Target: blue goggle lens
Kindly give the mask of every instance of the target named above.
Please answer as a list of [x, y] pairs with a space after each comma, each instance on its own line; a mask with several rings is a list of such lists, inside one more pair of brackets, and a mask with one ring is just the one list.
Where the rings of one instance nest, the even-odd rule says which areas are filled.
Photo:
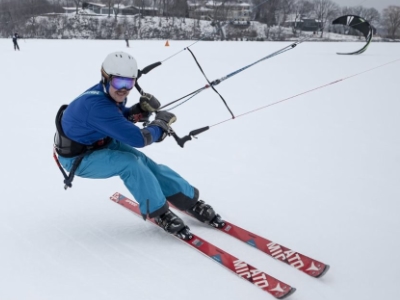
[[130, 90], [134, 87], [135, 83], [135, 79], [133, 78], [121, 77], [117, 76], [113, 76], [110, 83], [112, 87], [113, 87], [117, 90], [126, 89], [126, 90]]

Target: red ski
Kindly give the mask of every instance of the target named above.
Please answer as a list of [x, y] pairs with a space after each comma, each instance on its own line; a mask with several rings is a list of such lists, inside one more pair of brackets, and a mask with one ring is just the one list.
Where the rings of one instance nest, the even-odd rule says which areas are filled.
[[260, 250], [276, 259], [286, 263], [303, 272], [313, 277], [320, 278], [329, 270], [329, 265], [321, 262], [283, 246], [246, 230], [224, 220], [225, 224], [222, 228], [216, 228], [220, 231], [228, 234]]
[[[186, 240], [177, 237], [178, 239], [212, 259], [216, 261], [229, 270], [233, 272], [240, 277], [248, 281], [278, 299], [282, 299], [294, 293], [296, 289], [285, 283], [259, 270], [243, 261], [224, 251], [198, 236], [192, 233], [192, 239]], [[136, 214], [136, 215], [141, 217], [141, 215], [138, 203], [117, 192], [109, 199], [123, 206]], [[152, 218], [147, 220], [151, 222], [157, 226]]]
[[[218, 227], [210, 225], [218, 230], [242, 241], [274, 258], [292, 266], [297, 269], [313, 277], [318, 278], [323, 276], [329, 269], [329, 265], [326, 264], [302, 254], [288, 248], [244, 229], [234, 224], [224, 220], [224, 225], [222, 227]], [[185, 212], [188, 215], [192, 217], [191, 215]]]

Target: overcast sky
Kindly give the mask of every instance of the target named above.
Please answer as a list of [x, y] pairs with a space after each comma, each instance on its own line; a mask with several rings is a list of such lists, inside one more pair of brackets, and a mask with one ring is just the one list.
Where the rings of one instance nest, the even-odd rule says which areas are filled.
[[395, 5], [400, 6], [400, 0], [334, 0], [332, 1], [342, 6], [356, 6], [361, 5], [367, 8], [375, 8], [380, 12], [382, 12], [382, 10], [390, 5]]

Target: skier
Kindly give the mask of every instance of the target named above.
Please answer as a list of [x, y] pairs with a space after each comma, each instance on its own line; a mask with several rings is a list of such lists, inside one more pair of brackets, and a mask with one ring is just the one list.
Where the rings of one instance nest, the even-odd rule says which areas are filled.
[[[123, 52], [113, 52], [107, 56], [102, 64], [101, 73], [101, 81], [79, 96], [68, 105], [63, 105], [58, 112], [56, 119], [57, 131], [55, 137], [55, 148], [60, 163], [69, 173], [85, 178], [101, 179], [119, 176], [123, 181], [125, 185], [138, 202], [143, 218], [154, 218], [157, 224], [169, 233], [179, 235], [189, 229], [180, 218], [169, 209], [168, 201], [181, 210], [189, 213], [202, 222], [212, 224], [220, 219], [211, 206], [199, 199], [199, 191], [169, 167], [156, 163], [136, 148], [148, 146], [155, 142], [161, 142], [169, 135], [170, 125], [176, 121], [176, 115], [166, 111], [158, 111], [161, 103], [152, 95], [144, 92], [137, 103], [130, 107], [126, 106], [128, 94], [135, 85], [138, 74], [137, 62], [131, 55]], [[156, 112], [155, 119], [142, 129], [133, 124], [139, 122], [149, 122], [149, 116], [152, 112]]]
[[17, 50], [19, 51], [20, 49], [18, 43], [18, 41], [16, 41], [20, 38], [18, 34], [19, 33], [14, 33], [13, 37], [12, 35], [13, 46], [14, 44], [14, 48], [15, 52]]

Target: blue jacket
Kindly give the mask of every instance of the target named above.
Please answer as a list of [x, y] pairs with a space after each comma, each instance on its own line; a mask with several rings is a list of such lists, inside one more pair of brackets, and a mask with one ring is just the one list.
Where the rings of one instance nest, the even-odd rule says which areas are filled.
[[[140, 148], [145, 146], [145, 141], [140, 128], [136, 126], [126, 118], [130, 109], [126, 107], [126, 100], [122, 103], [117, 103], [108, 95], [104, 92], [102, 82], [89, 89], [72, 101], [64, 112], [61, 123], [64, 132], [67, 137], [81, 144], [90, 145], [103, 138], [110, 137], [133, 147]], [[162, 135], [162, 129], [157, 126], [149, 126], [145, 128], [150, 132], [152, 138], [152, 142], [157, 141]]]

